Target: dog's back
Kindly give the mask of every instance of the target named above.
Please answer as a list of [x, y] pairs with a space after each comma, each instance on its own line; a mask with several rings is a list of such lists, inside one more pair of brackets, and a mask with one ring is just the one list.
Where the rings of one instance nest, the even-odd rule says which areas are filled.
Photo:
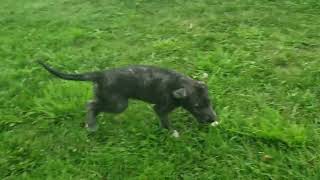
[[105, 71], [100, 79], [97, 83], [99, 89], [104, 91], [103, 95], [108, 93], [111, 94], [118, 93], [125, 96], [129, 98], [133, 98], [153, 103], [157, 103], [160, 101], [172, 91], [180, 86], [181, 79], [187, 79], [188, 77], [174, 71], [161, 68], [157, 67], [142, 65], [138, 65], [121, 68], [117, 68]]

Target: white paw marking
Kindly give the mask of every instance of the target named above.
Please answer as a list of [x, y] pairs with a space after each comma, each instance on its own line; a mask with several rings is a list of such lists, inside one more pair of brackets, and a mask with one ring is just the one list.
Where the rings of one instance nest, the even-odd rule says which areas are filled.
[[174, 130], [172, 136], [176, 138], [178, 138], [180, 136], [177, 130]]

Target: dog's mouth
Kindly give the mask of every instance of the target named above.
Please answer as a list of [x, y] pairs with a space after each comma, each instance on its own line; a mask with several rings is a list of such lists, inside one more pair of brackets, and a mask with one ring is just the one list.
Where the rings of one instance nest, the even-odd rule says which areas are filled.
[[197, 118], [200, 122], [206, 124], [210, 124], [217, 123], [216, 117], [215, 119], [214, 117], [207, 115], [209, 116], [202, 116]]
[[199, 123], [204, 124], [210, 124], [216, 120], [213, 119], [209, 117], [211, 116], [205, 116], [197, 114], [193, 114], [195, 118]]

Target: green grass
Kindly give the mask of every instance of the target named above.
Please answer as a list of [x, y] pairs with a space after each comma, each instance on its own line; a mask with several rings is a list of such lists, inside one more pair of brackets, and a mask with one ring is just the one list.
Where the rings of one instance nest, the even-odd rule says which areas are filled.
[[[205, 179], [320, 179], [320, 87], [320, 2], [316, 0], [290, 0], [286, 1], [266, 0], [255, 1], [225, 0], [214, 1], [208, 0], [187, 1], [183, 0], [55, 0], [26, 0], [20, 1], [0, 0], [0, 162], [0, 179]], [[131, 100], [129, 110], [119, 115], [105, 114], [99, 117], [100, 129], [96, 134], [89, 134], [81, 126], [85, 116], [85, 103], [92, 96], [90, 83], [65, 81], [53, 77], [34, 62], [39, 59], [45, 60], [56, 67], [69, 72], [81, 72], [116, 67], [131, 64], [150, 64], [173, 69], [200, 79], [203, 73], [209, 73], [209, 78], [205, 80], [209, 87], [211, 97], [222, 122], [216, 129], [200, 126], [186, 111], [178, 110], [171, 114], [172, 122], [182, 136], [175, 140], [167, 131], [159, 129], [157, 119], [149, 104]]]

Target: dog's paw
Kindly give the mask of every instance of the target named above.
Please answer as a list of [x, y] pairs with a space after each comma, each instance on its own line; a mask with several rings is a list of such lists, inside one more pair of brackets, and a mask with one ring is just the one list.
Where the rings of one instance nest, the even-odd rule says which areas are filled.
[[180, 136], [178, 131], [176, 130], [174, 130], [172, 136], [176, 138], [179, 138]]
[[98, 129], [98, 125], [93, 126], [89, 126], [87, 123], [86, 126], [85, 126], [88, 132], [96, 132]]

